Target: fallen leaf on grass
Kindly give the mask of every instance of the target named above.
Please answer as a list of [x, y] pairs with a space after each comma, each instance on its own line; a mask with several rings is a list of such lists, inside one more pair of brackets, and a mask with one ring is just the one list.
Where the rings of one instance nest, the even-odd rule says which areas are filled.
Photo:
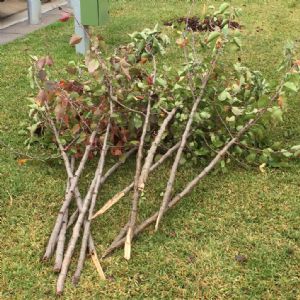
[[60, 22], [66, 22], [70, 19], [71, 15], [70, 13], [65, 13], [67, 12], [63, 13], [61, 17], [59, 19]]
[[235, 259], [237, 262], [243, 264], [241, 263], [246, 263], [248, 259], [245, 255], [238, 254], [240, 255], [236, 255], [235, 258]]
[[73, 46], [80, 43], [82, 39], [83, 38], [77, 35], [78, 34], [73, 34], [71, 38], [70, 39], [69, 44]]
[[26, 164], [29, 159], [18, 159], [17, 162], [19, 166], [22, 166]]

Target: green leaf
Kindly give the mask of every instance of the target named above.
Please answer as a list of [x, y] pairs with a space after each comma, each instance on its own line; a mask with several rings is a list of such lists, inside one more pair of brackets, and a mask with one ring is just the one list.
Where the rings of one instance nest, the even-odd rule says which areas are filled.
[[239, 116], [243, 115], [244, 111], [245, 110], [238, 107], [232, 107], [231, 112], [232, 110], [232, 112], [235, 116]]
[[135, 114], [133, 119], [134, 125], [135, 128], [138, 129], [142, 127], [143, 123], [141, 116], [137, 114]]
[[167, 87], [167, 81], [159, 77], [157, 79], [156, 77], [156, 81], [160, 86], [164, 87]]
[[273, 107], [272, 115], [272, 119], [276, 122], [283, 122], [283, 113], [281, 109], [276, 107], [274, 109]]
[[230, 116], [232, 117], [226, 117], [226, 122], [235, 122], [236, 119], [235, 116]]
[[289, 158], [293, 156], [294, 154], [286, 150], [282, 150], [281, 152], [284, 157]]
[[211, 114], [205, 111], [201, 111], [203, 112], [200, 112], [200, 117], [204, 119], [210, 119], [211, 118]]
[[219, 8], [219, 13], [222, 14], [231, 6], [229, 4], [225, 2], [226, 3], [221, 4]]
[[207, 40], [207, 43], [209, 43], [213, 41], [219, 37], [220, 36], [220, 32], [214, 31], [210, 33]]
[[295, 151], [299, 151], [300, 149], [300, 145], [296, 145], [290, 148], [292, 149], [290, 150]]
[[251, 152], [246, 158], [246, 161], [250, 163], [253, 163], [255, 161], [256, 157], [256, 153], [255, 152]]
[[225, 90], [219, 95], [218, 99], [221, 101], [225, 101], [226, 99], [230, 99], [232, 98], [230, 94], [227, 90]]
[[100, 65], [98, 60], [96, 59], [91, 59], [93, 60], [89, 61], [87, 67], [88, 67], [88, 71], [89, 73], [93, 73], [98, 69]]
[[294, 92], [297, 92], [298, 90], [298, 89], [294, 83], [292, 82], [287, 82], [284, 84], [284, 88], [285, 87], [290, 90]]
[[240, 39], [238, 37], [234, 37], [233, 40], [236, 45], [239, 49], [242, 47], [242, 43]]

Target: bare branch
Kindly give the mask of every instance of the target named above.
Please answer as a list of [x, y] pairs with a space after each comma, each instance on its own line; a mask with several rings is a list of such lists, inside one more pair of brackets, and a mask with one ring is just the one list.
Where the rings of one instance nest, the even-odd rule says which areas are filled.
[[[86, 146], [84, 154], [76, 171], [70, 183], [70, 188], [66, 196], [62, 206], [57, 217], [54, 227], [48, 242], [45, 253], [43, 257], [44, 260], [48, 260], [53, 253], [57, 240], [63, 221], [63, 217], [72, 199], [73, 195], [78, 183], [79, 178], [84, 168], [90, 152], [97, 133], [98, 127], [91, 135], [89, 140], [89, 144]], [[65, 163], [67, 172], [69, 177], [71, 177], [72, 173], [69, 167], [70, 166], [67, 155], [61, 143], [58, 132], [54, 123], [52, 119], [48, 118], [53, 131], [63, 159]], [[48, 104], [46, 107], [48, 111]]]
[[138, 201], [140, 192], [138, 188], [139, 178], [141, 174], [143, 154], [144, 143], [148, 127], [150, 117], [151, 107], [151, 100], [150, 97], [148, 101], [147, 112], [146, 117], [144, 122], [142, 134], [140, 140], [137, 157], [136, 164], [136, 170], [134, 184], [134, 193], [132, 203], [132, 208], [131, 212], [130, 221], [127, 233], [125, 246], [124, 251], [124, 258], [128, 260], [130, 259], [131, 255], [131, 243], [133, 235], [133, 233], [136, 221], [138, 209]]
[[171, 196], [172, 191], [177, 171], [179, 163], [187, 141], [188, 136], [192, 127], [193, 120], [199, 104], [201, 101], [205, 91], [206, 87], [211, 75], [215, 69], [219, 52], [218, 51], [211, 63], [210, 71], [206, 73], [203, 78], [199, 96], [195, 100], [184, 132], [181, 139], [181, 144], [177, 152], [170, 174], [169, 178], [161, 205], [160, 210], [156, 223], [155, 230], [157, 230], [161, 219], [163, 215], [164, 211]]
[[[126, 187], [120, 192], [116, 194], [103, 205], [101, 209], [94, 214], [92, 218], [93, 219], [103, 214], [108, 210], [126, 195], [131, 191], [134, 186], [134, 181]], [[165, 153], [156, 163], [152, 165], [150, 169], [150, 173], [156, 169], [179, 148], [180, 144], [180, 142], [176, 144]]]
[[107, 143], [110, 130], [111, 125], [110, 121], [107, 127], [102, 149], [100, 157], [96, 171], [95, 176], [91, 184], [88, 192], [84, 200], [82, 210], [79, 215], [75, 225], [73, 229], [73, 233], [68, 245], [62, 265], [61, 271], [58, 278], [57, 283], [57, 293], [58, 295], [62, 294], [68, 269], [70, 264], [72, 255], [74, 251], [76, 244], [80, 234], [80, 230], [91, 202], [94, 193], [97, 193], [99, 185], [100, 185], [102, 175], [107, 149]]

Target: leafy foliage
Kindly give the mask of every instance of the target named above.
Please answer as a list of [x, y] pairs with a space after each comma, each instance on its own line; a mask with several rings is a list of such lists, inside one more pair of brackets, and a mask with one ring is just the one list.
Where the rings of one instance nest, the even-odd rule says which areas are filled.
[[[104, 57], [102, 37], [93, 37], [91, 50], [86, 57], [84, 65], [70, 62], [67, 69], [70, 75], [69, 79], [63, 79], [58, 82], [52, 79], [47, 56], [39, 59], [33, 57], [34, 64], [30, 75], [33, 84], [38, 84], [41, 88], [36, 98], [31, 100], [30, 114], [34, 122], [28, 129], [32, 135], [28, 142], [36, 141], [36, 133], [41, 131], [50, 143], [53, 139], [48, 129], [47, 115], [55, 121], [65, 148], [77, 157], [80, 157], [92, 131], [100, 124], [100, 129], [104, 131], [107, 121], [110, 98], [115, 104], [110, 145], [112, 155], [119, 156], [127, 149], [136, 144], [139, 138], [149, 97], [152, 102], [151, 120], [146, 141], [150, 142], [168, 111], [176, 107], [176, 115], [165, 136], [163, 148], [169, 148], [180, 138], [189, 116], [192, 104], [201, 87], [203, 79], [210, 69], [214, 56], [220, 60], [227, 55], [227, 51], [238, 51], [241, 46], [238, 30], [232, 30], [228, 24], [239, 15], [241, 11], [232, 8], [225, 2], [215, 11], [211, 6], [205, 16], [222, 22], [220, 26], [215, 26], [213, 31], [205, 33], [196, 33], [186, 26], [175, 41], [182, 52], [186, 62], [183, 66], [178, 65], [175, 70], [160, 61], [171, 39], [159, 31], [157, 24], [153, 30], [147, 29], [130, 35], [132, 42], [127, 45], [118, 47], [110, 57]], [[252, 164], [266, 164], [272, 166], [280, 166], [284, 160], [299, 156], [299, 151], [296, 146], [288, 150], [278, 148], [278, 143], [269, 140], [268, 129], [270, 125], [275, 126], [284, 120], [284, 114], [288, 99], [299, 91], [299, 61], [293, 59], [293, 44], [289, 43], [286, 47], [283, 62], [279, 70], [286, 72], [283, 80], [276, 88], [279, 94], [278, 99], [270, 105], [269, 98], [271, 87], [260, 72], [251, 70], [237, 62], [231, 69], [223, 64], [216, 68], [211, 75], [200, 105], [194, 119], [194, 128], [182, 162], [188, 161], [193, 163], [204, 162], [214, 156], [246, 122], [257, 115], [262, 109], [267, 107], [268, 111], [261, 119], [242, 139], [224, 159], [221, 164], [222, 169], [226, 172], [226, 164], [233, 160], [243, 160]], [[100, 136], [95, 142], [93, 152], [95, 156], [103, 143]], [[73, 36], [69, 44], [76, 44], [80, 37]]]

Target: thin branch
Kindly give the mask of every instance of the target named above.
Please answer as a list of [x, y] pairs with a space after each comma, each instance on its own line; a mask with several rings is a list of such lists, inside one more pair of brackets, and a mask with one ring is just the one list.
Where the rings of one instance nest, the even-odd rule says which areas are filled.
[[[125, 162], [131, 155], [133, 153], [137, 150], [134, 148], [130, 150], [124, 155], [123, 160], [121, 160], [114, 165], [101, 179], [100, 183], [98, 186], [96, 185], [91, 203], [87, 220], [85, 222], [84, 227], [84, 231], [81, 249], [80, 256], [78, 262], [77, 268], [74, 274], [73, 279], [73, 283], [76, 284], [79, 282], [80, 277], [82, 269], [84, 264], [87, 245], [87, 242], [88, 232], [90, 232], [91, 220], [91, 216], [92, 216], [95, 205], [96, 200], [99, 190], [99, 189], [104, 183], [110, 174], [114, 172], [118, 167], [125, 163]], [[105, 279], [104, 273], [102, 272], [101, 274], [99, 267], [100, 262], [99, 264], [96, 260], [97, 256], [95, 251], [91, 251], [90, 252], [91, 256], [94, 252], [96, 256], [94, 256], [95, 261], [94, 262], [100, 277]], [[108, 149], [108, 145], [106, 145], [107, 150]]]
[[158, 132], [149, 150], [142, 169], [140, 176], [138, 180], [138, 189], [142, 191], [144, 190], [145, 183], [148, 177], [151, 165], [152, 165], [154, 157], [156, 153], [158, 146], [160, 143], [162, 139], [167, 127], [169, 123], [173, 118], [177, 110], [176, 106], [167, 116], [162, 123]]
[[[66, 278], [66, 277], [71, 260], [76, 244], [80, 234], [80, 230], [85, 219], [85, 217], [91, 203], [91, 201], [95, 192], [98, 188], [100, 184], [103, 170], [107, 148], [107, 144], [108, 138], [110, 131], [111, 124], [109, 121], [104, 139], [103, 145], [100, 157], [96, 171], [95, 176], [91, 184], [88, 192], [84, 200], [82, 210], [79, 215], [73, 230], [72, 236], [69, 242], [65, 255], [62, 265], [60, 274], [59, 274], [57, 282], [57, 289], [56, 291], [58, 295], [62, 295]], [[89, 236], [89, 231], [87, 236]]]
[[138, 188], [139, 178], [141, 174], [143, 154], [144, 144], [145, 139], [147, 132], [150, 117], [151, 107], [151, 99], [150, 97], [148, 101], [147, 112], [143, 127], [142, 135], [141, 136], [138, 151], [136, 163], [136, 170], [134, 184], [134, 193], [132, 203], [132, 208], [130, 217], [130, 221], [127, 233], [125, 246], [124, 251], [124, 258], [128, 260], [130, 259], [131, 255], [131, 243], [133, 235], [135, 225], [137, 217], [138, 207], [138, 202], [140, 192]]
[[164, 211], [171, 196], [171, 195], [177, 172], [178, 166], [186, 144], [188, 136], [192, 127], [193, 120], [199, 104], [204, 96], [205, 89], [212, 74], [216, 66], [217, 61], [219, 52], [217, 52], [211, 63], [211, 67], [204, 77], [202, 81], [201, 90], [200, 88], [200, 93], [194, 102], [190, 115], [183, 134], [181, 140], [181, 144], [177, 152], [170, 174], [167, 184], [163, 199], [161, 205], [159, 214], [156, 223], [155, 230], [158, 230], [159, 223], [164, 213]]
[[[57, 217], [55, 224], [47, 245], [45, 253], [43, 257], [44, 260], [48, 260], [53, 253], [57, 240], [63, 221], [63, 217], [72, 199], [73, 195], [78, 183], [79, 178], [84, 168], [90, 152], [92, 148], [93, 143], [95, 139], [98, 128], [98, 125], [91, 135], [89, 140], [89, 144], [86, 146], [84, 154], [76, 171], [70, 183], [70, 188], [65, 199]], [[70, 166], [67, 155], [60, 140], [58, 132], [54, 123], [52, 119], [48, 116], [48, 120], [51, 126], [61, 153], [61, 155], [67, 167], [67, 172], [69, 177], [71, 177], [72, 173], [69, 167]], [[48, 105], [46, 104], [47, 111], [49, 111]]]
[[119, 101], [116, 96], [111, 96], [111, 99], [120, 106], [129, 111], [135, 113], [143, 115], [145, 118], [145, 114], [143, 112], [130, 108]]
[[[235, 144], [242, 134], [248, 130], [255, 123], [254, 119], [252, 119], [241, 129], [234, 139], [233, 139], [223, 147], [224, 148], [220, 151], [218, 153], [208, 166], [196, 177], [185, 187], [183, 191], [175, 196], [166, 206], [165, 211], [169, 210], [171, 208], [177, 204], [182, 198], [192, 191], [192, 190], [199, 182], [201, 180], [213, 169], [230, 148], [231, 146]], [[135, 236], [145, 229], [147, 227], [156, 221], [159, 215], [159, 211], [158, 211], [147, 219], [135, 229], [134, 236]], [[102, 257], [106, 257], [107, 256], [116, 249], [124, 245], [126, 239], [123, 238], [117, 242], [108, 249]]]
[[[68, 221], [68, 211], [67, 209], [64, 215], [63, 222], [60, 233], [59, 234], [57, 244], [55, 259], [54, 270], [55, 272], [59, 272], [60, 271], [63, 258], [64, 247], [66, 238], [67, 225]], [[73, 156], [71, 159], [71, 171], [73, 172], [75, 164], [75, 160]], [[67, 181], [66, 190], [66, 194], [68, 193], [70, 186], [70, 177], [68, 177]]]
[[[266, 113], [268, 109], [278, 98], [281, 92], [284, 85], [284, 81], [282, 81], [274, 95], [270, 100], [268, 106], [264, 108], [259, 110], [255, 118], [247, 122], [238, 132], [217, 154], [204, 170], [197, 175], [194, 179], [187, 184], [185, 188], [172, 199], [166, 206], [165, 211], [169, 210], [173, 207], [184, 197], [191, 192], [196, 185], [214, 168], [231, 147], [235, 145], [243, 135], [245, 133], [260, 120], [261, 117]], [[138, 235], [142, 231], [157, 220], [160, 211], [158, 211], [138, 226], [134, 232], [134, 236]], [[108, 249], [105, 252], [102, 258], [106, 257], [116, 249], [124, 245], [125, 241], [125, 238], [122, 238]]]

